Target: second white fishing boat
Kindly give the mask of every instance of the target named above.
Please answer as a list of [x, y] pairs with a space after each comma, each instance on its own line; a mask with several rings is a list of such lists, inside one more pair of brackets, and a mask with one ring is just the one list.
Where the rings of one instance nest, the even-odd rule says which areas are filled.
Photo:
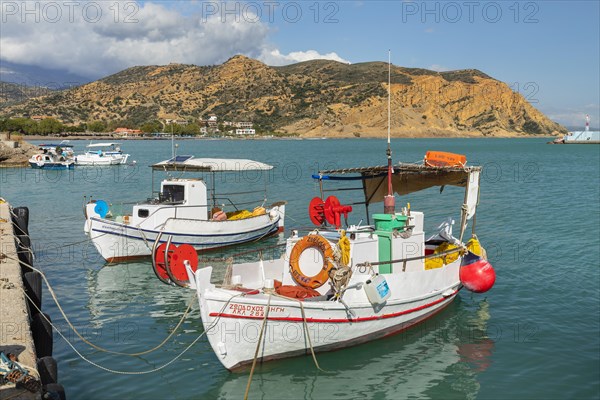
[[[151, 255], [155, 244], [166, 243], [168, 236], [174, 245], [189, 244], [197, 251], [229, 246], [258, 240], [284, 230], [285, 202], [278, 202], [266, 208], [266, 183], [271, 165], [251, 160], [195, 158], [191, 156], [178, 156], [151, 166], [153, 171], [163, 171], [171, 174], [168, 178], [161, 181], [160, 188], [148, 201], [134, 205], [131, 213], [117, 214], [116, 209], [103, 200], [90, 201], [84, 206], [85, 222], [84, 230], [102, 257], [109, 262], [123, 261], [136, 257]], [[215, 174], [228, 173], [244, 174], [248, 171], [257, 171], [263, 174], [265, 181], [265, 189], [232, 193], [218, 193], [215, 188]], [[205, 179], [181, 177], [186, 172], [206, 173], [210, 178], [211, 185], [207, 186]], [[246, 209], [250, 205], [255, 208]]]

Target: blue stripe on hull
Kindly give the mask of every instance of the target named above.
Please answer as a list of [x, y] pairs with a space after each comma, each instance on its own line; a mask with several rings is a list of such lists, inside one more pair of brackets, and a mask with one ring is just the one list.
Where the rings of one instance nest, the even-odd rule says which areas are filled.
[[[203, 247], [207, 248], [214, 247], [224, 247], [230, 245], [252, 241], [275, 233], [278, 229], [278, 225], [273, 225], [272, 228], [264, 233], [245, 239], [233, 241], [223, 242], [200, 243], [184, 242], [173, 240], [170, 242], [177, 245], [185, 244], [189, 244], [196, 247]], [[120, 237], [137, 240], [137, 241], [144, 242], [143, 238], [135, 236], [96, 229], [92, 229], [92, 232], [96, 232], [104, 234], [108, 234]], [[145, 240], [149, 243], [154, 243], [155, 240], [149, 238]], [[175, 234], [171, 236], [193, 236], [192, 235]], [[160, 240], [159, 243], [165, 243], [168, 241], [166, 240]], [[213, 235], [209, 237], [226, 236], [224, 235]], [[163, 237], [166, 235], [170, 235], [163, 232]], [[194, 235], [199, 236], [201, 235]]]
[[[195, 234], [191, 233], [187, 234], [173, 232], [163, 231], [162, 234], [164, 235], [179, 236], [202, 237], [215, 237], [236, 236], [241, 234], [257, 232], [268, 228], [268, 225], [259, 228], [243, 232], [233, 233], [211, 234]], [[133, 229], [127, 226], [110, 221], [100, 219], [96, 218], [91, 218], [91, 220], [99, 222], [117, 226], [125, 230], [129, 229]], [[136, 236], [131, 236], [126, 234], [122, 234], [116, 233], [112, 231], [102, 231], [92, 227], [92, 231], [107, 233], [111, 233], [120, 236], [139, 238]], [[151, 230], [147, 229], [134, 229], [135, 231], [139, 231], [147, 233], [156, 234], [160, 233], [160, 231]], [[279, 216], [276, 221], [272, 224], [276, 229], [281, 218]]]

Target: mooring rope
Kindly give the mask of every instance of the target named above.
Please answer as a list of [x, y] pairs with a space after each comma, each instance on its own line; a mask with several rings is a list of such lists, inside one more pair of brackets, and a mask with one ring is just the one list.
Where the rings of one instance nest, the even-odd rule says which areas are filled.
[[[81, 244], [92, 241], [93, 240], [90, 236], [85, 239], [80, 241], [74, 242], [59, 246], [55, 246], [50, 248], [43, 249], [46, 251], [56, 250]], [[27, 237], [31, 240], [31, 236], [16, 224], [12, 224], [14, 228], [18, 229], [22, 233], [16, 235], [23, 235]], [[94, 239], [102, 237], [108, 234], [108, 232], [100, 234], [94, 237]], [[11, 208], [10, 212], [13, 217], [18, 218], [18, 217]], [[35, 255], [32, 248], [27, 248], [27, 249], [34, 257]]]
[[263, 335], [266, 325], [270, 308], [270, 304], [272, 296], [269, 294], [265, 313], [256, 349], [253, 361], [252, 366], [248, 380], [244, 397], [244, 400], [248, 399], [249, 392], [253, 376], [258, 356], [262, 340]]
[[82, 354], [75, 347], [52, 322], [46, 316], [27, 294], [23, 291], [26, 297], [34, 306], [38, 310], [42, 316], [76, 354], [83, 360], [95, 367], [110, 373], [124, 375], [144, 375], [157, 372], [169, 366], [182, 356], [215, 326], [219, 320], [222, 313], [228, 305], [234, 298], [246, 294], [241, 292], [239, 295], [233, 296], [225, 303], [219, 312], [219, 315], [212, 324], [208, 327], [181, 352], [168, 362], [158, 367], [151, 370], [141, 371], [120, 371], [105, 367], [87, 358]]
[[[130, 353], [119, 352], [103, 348], [94, 344], [83, 337], [72, 323], [61, 306], [55, 293], [44, 273], [40, 270], [24, 262], [20, 263], [34, 271], [40, 273], [55, 303], [61, 314], [69, 326], [78, 337], [85, 343], [97, 350], [108, 353], [117, 355], [130, 356], [134, 357], [147, 354], [157, 350], [167, 343], [184, 321], [192, 307], [195, 297], [195, 295], [191, 297], [186, 310], [173, 330], [160, 344], [151, 349], [142, 352]], [[21, 262], [17, 259], [10, 256], [5, 257], [14, 261]], [[37, 307], [34, 302], [34, 306]]]
[[293, 300], [298, 302], [300, 306], [303, 323], [303, 328], [305, 332], [313, 360], [317, 369], [325, 373], [329, 373], [331, 371], [324, 370], [320, 367], [316, 357], [316, 355], [313, 347], [309, 329], [308, 330], [307, 320], [302, 300], [294, 298], [291, 298], [277, 294], [278, 293], [273, 293], [274, 296], [279, 297], [286, 300]]

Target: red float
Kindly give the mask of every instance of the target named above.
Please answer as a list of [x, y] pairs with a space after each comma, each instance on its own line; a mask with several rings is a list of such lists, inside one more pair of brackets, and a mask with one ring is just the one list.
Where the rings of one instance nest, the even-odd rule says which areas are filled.
[[170, 258], [174, 251], [176, 250], [177, 246], [170, 244], [168, 253], [165, 257], [165, 251], [167, 246], [166, 243], [163, 243], [158, 246], [154, 255], [153, 263], [153, 269], [155, 273], [158, 278], [162, 282], [167, 284], [170, 283], [170, 279], [166, 269], [166, 264], [170, 263]]
[[493, 287], [496, 277], [495, 272], [491, 264], [486, 260], [470, 252], [468, 252], [463, 259], [460, 267], [459, 276], [460, 280], [464, 287], [473, 292], [478, 293], [484, 293]]
[[168, 261], [169, 261], [166, 270], [167, 274], [171, 281], [179, 286], [185, 287], [189, 286], [189, 281], [184, 261], [188, 261], [193, 271], [195, 272], [198, 266], [198, 256], [194, 247], [188, 244], [182, 244], [175, 248]]

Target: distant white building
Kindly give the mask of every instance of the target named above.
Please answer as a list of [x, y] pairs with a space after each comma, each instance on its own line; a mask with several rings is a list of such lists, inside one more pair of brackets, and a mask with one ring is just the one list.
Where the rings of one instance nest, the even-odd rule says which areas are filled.
[[251, 122], [236, 122], [235, 125], [238, 128], [253, 128], [253, 123]]
[[255, 135], [256, 132], [255, 129], [245, 128], [239, 128], [235, 130], [236, 135]]
[[172, 124], [183, 125], [187, 125], [188, 123], [188, 121], [183, 119], [166, 119], [165, 121], [167, 125]]

